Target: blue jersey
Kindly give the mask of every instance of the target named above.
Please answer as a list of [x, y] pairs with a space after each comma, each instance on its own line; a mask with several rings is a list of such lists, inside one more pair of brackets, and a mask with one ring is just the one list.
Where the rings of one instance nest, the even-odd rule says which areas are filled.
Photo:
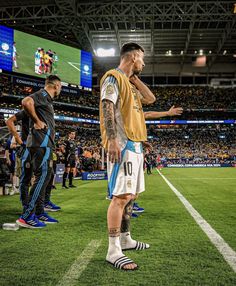
[[37, 52], [35, 52], [35, 59], [41, 60], [40, 59], [40, 54], [37, 50]]

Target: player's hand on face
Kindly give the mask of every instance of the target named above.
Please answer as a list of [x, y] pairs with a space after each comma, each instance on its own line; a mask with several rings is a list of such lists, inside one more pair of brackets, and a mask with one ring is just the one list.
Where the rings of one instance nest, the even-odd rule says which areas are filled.
[[172, 106], [169, 110], [168, 112], [169, 116], [173, 116], [180, 115], [183, 113], [183, 108], [179, 107]]
[[135, 85], [138, 79], [138, 76], [134, 74], [129, 78], [129, 80], [130, 82]]
[[36, 122], [38, 123], [34, 123], [34, 128], [37, 129], [43, 129], [47, 127], [46, 123], [45, 123], [41, 121]]
[[121, 162], [121, 149], [118, 142], [117, 143], [117, 139], [111, 139], [113, 140], [109, 140], [108, 151], [108, 155], [109, 161], [113, 163], [120, 162]]

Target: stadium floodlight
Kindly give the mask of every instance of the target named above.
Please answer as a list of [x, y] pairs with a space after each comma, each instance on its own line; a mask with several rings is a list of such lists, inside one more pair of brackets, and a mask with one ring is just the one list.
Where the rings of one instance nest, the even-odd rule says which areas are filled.
[[224, 56], [227, 52], [227, 50], [224, 50], [223, 54]]
[[97, 56], [100, 57], [111, 57], [115, 55], [115, 50], [114, 48], [106, 49], [102, 48], [98, 48], [96, 52], [97, 52]]
[[183, 51], [182, 49], [180, 54], [183, 55]]

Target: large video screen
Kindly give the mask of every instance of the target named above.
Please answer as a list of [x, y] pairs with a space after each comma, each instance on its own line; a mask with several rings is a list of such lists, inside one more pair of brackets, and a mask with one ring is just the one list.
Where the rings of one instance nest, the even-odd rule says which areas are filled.
[[3, 26], [0, 26], [0, 69], [17, 72], [29, 75], [37, 76], [45, 79], [49, 74], [54, 74], [59, 76], [63, 82], [74, 84], [87, 88], [92, 88], [92, 54], [88, 52], [84, 51], [45, 39]]

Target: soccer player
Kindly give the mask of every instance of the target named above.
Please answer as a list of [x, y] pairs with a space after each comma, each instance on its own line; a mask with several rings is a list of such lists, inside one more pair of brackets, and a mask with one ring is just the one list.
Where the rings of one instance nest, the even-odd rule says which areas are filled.
[[44, 67], [45, 69], [44, 64], [44, 60], [45, 52], [43, 48], [41, 48], [40, 53], [40, 61], [39, 74], [43, 74], [44, 72]]
[[[20, 160], [21, 164], [21, 171], [19, 175], [20, 179], [19, 192], [20, 190], [20, 197], [22, 204], [24, 210], [27, 206], [29, 202], [28, 197], [28, 192], [32, 177], [33, 172], [30, 154], [29, 150], [26, 147], [26, 143], [29, 132], [29, 118], [25, 111], [21, 110], [14, 115], [7, 119], [6, 124], [10, 132], [14, 137], [16, 142], [18, 145], [17, 149], [16, 156]], [[46, 189], [45, 200], [45, 210], [52, 211], [57, 211], [61, 209], [60, 207], [54, 204], [50, 201], [50, 197], [52, 185], [52, 179], [48, 185]], [[18, 133], [16, 129], [15, 124], [21, 122], [21, 134]], [[36, 208], [36, 213], [38, 207], [41, 212], [41, 207], [37, 205]], [[53, 179], [53, 174], [52, 177]]]
[[77, 143], [75, 139], [76, 135], [76, 133], [75, 131], [71, 131], [69, 134], [68, 138], [64, 143], [64, 152], [65, 160], [64, 158], [65, 166], [65, 171], [63, 175], [63, 180], [62, 187], [68, 189], [68, 188], [66, 185], [66, 180], [69, 173], [69, 186], [70, 188], [74, 188], [75, 187], [73, 184], [73, 176], [75, 171], [77, 158], [77, 150], [78, 148]]
[[[42, 228], [47, 225], [42, 221], [54, 223], [58, 221], [52, 218], [53, 221], [49, 221], [47, 216], [44, 212], [44, 200], [46, 188], [51, 178], [52, 170], [52, 148], [54, 147], [55, 127], [53, 103], [53, 97], [59, 96], [61, 89], [61, 81], [57, 76], [51, 75], [46, 78], [45, 87], [32, 95], [26, 97], [21, 101], [24, 109], [30, 117], [30, 132], [27, 141], [26, 146], [28, 149], [31, 157], [33, 169], [34, 181], [30, 191], [29, 202], [21, 217], [16, 221], [20, 226], [28, 228]], [[35, 215], [34, 211], [35, 205], [38, 205], [37, 216]]]
[[150, 247], [148, 244], [137, 241], [131, 238], [130, 229], [130, 219], [133, 201], [139, 193], [144, 192], [143, 153], [142, 142], [147, 140], [147, 135], [142, 103], [149, 104], [155, 102], [155, 97], [149, 89], [137, 76], [142, 70], [144, 66], [144, 51], [142, 47], [135, 43], [128, 43], [123, 46], [120, 53], [121, 57], [119, 67], [109, 71], [102, 77], [101, 82], [100, 118], [101, 126], [102, 143], [108, 154], [108, 185], [110, 197], [112, 198], [108, 210], [107, 217], [109, 237], [109, 245], [106, 260], [115, 267], [124, 270], [136, 270], [139, 266], [123, 254], [123, 250], [131, 249], [136, 250], [146, 249]]
[[161, 160], [161, 155], [159, 154], [157, 154], [156, 159], [156, 169], [161, 171], [162, 170], [161, 167], [162, 167]]
[[51, 59], [49, 54], [48, 53], [48, 52], [44, 54], [44, 59], [43, 57], [44, 61], [44, 73], [46, 74], [50, 73]]
[[40, 70], [40, 61], [41, 53], [40, 55], [41, 48], [38, 48], [36, 52], [35, 53], [35, 73], [39, 74], [41, 73]]
[[16, 42], [13, 42], [13, 59], [12, 57], [13, 61], [13, 69], [16, 68], [14, 69], [18, 69], [17, 60], [17, 56], [18, 56], [16, 48]]
[[47, 53], [49, 56], [50, 57], [49, 62], [49, 72], [51, 75], [52, 71], [53, 57], [53, 53], [50, 48]]
[[56, 75], [57, 75], [58, 71], [57, 72], [58, 64], [58, 56], [54, 50], [53, 54], [52, 69], [52, 73]]

